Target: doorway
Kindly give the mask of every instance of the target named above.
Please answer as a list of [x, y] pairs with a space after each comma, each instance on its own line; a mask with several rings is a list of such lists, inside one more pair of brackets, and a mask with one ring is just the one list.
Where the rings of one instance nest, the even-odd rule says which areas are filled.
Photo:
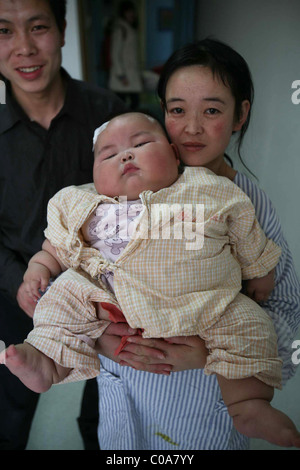
[[[185, 43], [193, 41], [195, 37], [196, 0], [135, 0], [138, 14], [139, 27], [138, 32], [141, 69], [145, 71], [159, 73], [160, 69], [173, 51]], [[109, 21], [116, 16], [120, 0], [78, 0], [83, 61], [84, 80], [102, 87], [107, 87], [108, 73], [103, 66], [103, 44], [106, 26]], [[145, 90], [141, 99], [142, 104], [150, 105], [155, 99], [155, 90]]]

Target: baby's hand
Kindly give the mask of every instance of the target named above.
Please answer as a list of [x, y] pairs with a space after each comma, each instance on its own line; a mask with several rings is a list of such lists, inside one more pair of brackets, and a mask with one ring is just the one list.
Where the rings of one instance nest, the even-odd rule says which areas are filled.
[[266, 276], [249, 280], [246, 283], [246, 291], [248, 296], [258, 303], [261, 302], [267, 301], [275, 285], [275, 269], [271, 270]]
[[39, 291], [45, 291], [49, 283], [50, 277], [51, 275], [49, 269], [45, 266], [41, 264], [32, 262], [29, 266], [25, 273], [24, 278], [25, 289], [30, 298], [36, 301], [41, 297], [41, 293]]

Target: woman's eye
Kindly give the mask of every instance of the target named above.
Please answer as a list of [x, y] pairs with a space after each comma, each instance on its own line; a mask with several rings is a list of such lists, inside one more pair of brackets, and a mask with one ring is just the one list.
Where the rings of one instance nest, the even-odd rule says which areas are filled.
[[3, 35], [7, 35], [9, 33], [9, 29], [5, 28], [0, 28], [0, 34]]
[[212, 115], [218, 114], [220, 111], [218, 109], [214, 108], [210, 108], [206, 110], [206, 113]]
[[181, 114], [183, 113], [183, 109], [178, 107], [176, 108], [171, 109], [170, 108], [169, 113], [179, 115], [177, 114]]

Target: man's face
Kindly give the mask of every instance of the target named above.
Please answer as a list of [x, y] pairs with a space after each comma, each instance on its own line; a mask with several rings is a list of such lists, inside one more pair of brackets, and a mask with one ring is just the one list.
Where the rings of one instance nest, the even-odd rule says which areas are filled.
[[10, 81], [14, 92], [17, 97], [26, 94], [47, 92], [58, 76], [61, 65], [61, 48], [64, 44], [64, 35], [59, 30], [49, 4], [47, 0], [0, 0], [0, 73]]

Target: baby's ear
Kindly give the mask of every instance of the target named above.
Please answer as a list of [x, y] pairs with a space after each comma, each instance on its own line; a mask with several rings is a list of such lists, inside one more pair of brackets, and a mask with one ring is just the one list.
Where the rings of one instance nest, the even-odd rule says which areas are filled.
[[173, 143], [170, 144], [174, 152], [175, 158], [176, 156], [177, 163], [179, 166], [180, 162], [180, 157], [178, 147]]

